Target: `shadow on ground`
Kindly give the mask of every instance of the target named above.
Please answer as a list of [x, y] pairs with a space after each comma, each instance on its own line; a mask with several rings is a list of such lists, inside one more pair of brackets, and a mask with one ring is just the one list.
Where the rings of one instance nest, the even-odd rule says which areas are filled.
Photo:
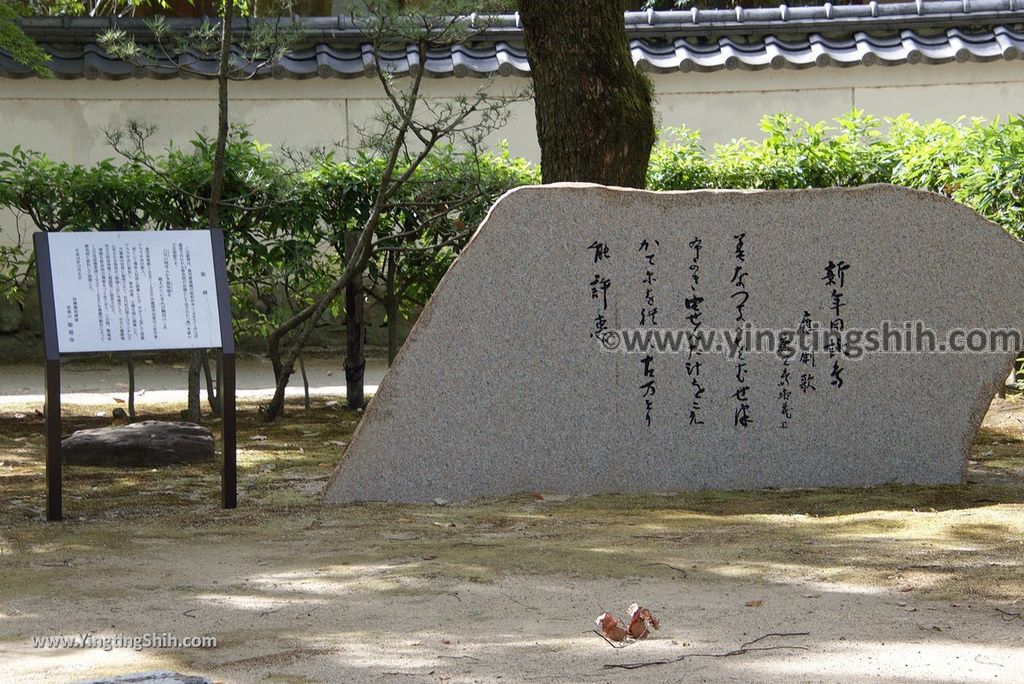
[[[7, 681], [72, 681], [82, 676], [161, 668], [207, 673], [225, 681], [485, 681], [648, 680], [658, 670], [701, 679], [848, 681], [899, 674], [901, 681], [979, 681], [1023, 667], [1021, 603], [1024, 599], [1024, 431], [1016, 401], [997, 402], [971, 453], [968, 483], [960, 486], [608, 496], [556, 499], [528, 495], [455, 506], [321, 505], [318, 497], [359, 415], [321, 402], [311, 412], [292, 405], [289, 419], [271, 427], [261, 423], [255, 404], [241, 407], [239, 430], [239, 510], [219, 510], [219, 475], [216, 464], [133, 471], [104, 468], [66, 468], [66, 524], [43, 523], [43, 425], [30, 406], [0, 415], [0, 679]], [[93, 633], [100, 635], [162, 633], [217, 636], [216, 649], [32, 649], [31, 636]], [[602, 610], [621, 612], [636, 599], [661, 614], [665, 627], [658, 639], [614, 651], [589, 629]], [[719, 657], [771, 632], [762, 650]], [[678, 659], [684, 660], [632, 670], [608, 670], [603, 666]], [[68, 418], [68, 428], [102, 426], [107, 418]], [[77, 407], [86, 416], [107, 407]]]

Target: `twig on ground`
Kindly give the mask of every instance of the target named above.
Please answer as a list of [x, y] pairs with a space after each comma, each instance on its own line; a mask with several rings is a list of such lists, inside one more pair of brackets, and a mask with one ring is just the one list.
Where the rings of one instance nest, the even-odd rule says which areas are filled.
[[501, 595], [511, 602], [531, 610], [537, 610], [536, 607], [523, 602], [516, 599], [506, 593], [501, 593]]
[[775, 632], [765, 634], [755, 639], [742, 644], [740, 648], [743, 649], [771, 637], [779, 637], [802, 636], [809, 636], [810, 632], [773, 633]]
[[643, 539], [661, 541], [679, 541], [683, 542], [690, 541], [694, 538], [694, 534], [676, 535], [661, 535], [648, 534], [644, 535], [630, 535], [635, 539]]
[[452, 546], [467, 546], [483, 548], [493, 548], [497, 546], [497, 544], [485, 543], [480, 543], [468, 541], [460, 541], [462, 542], [457, 542]]
[[1008, 611], [998, 607], [995, 607], [995, 610], [1001, 614], [1004, 621], [1024, 620], [1024, 614], [1018, 612]]
[[980, 654], [975, 656], [974, 661], [980, 664], [982, 664], [999, 667], [1005, 667], [1001, 664], [990, 660], [984, 659]]
[[758, 647], [749, 646], [771, 636], [807, 636], [808, 632], [800, 633], [770, 633], [749, 642], [736, 649], [720, 653], [692, 653], [684, 654], [675, 658], [644, 662], [622, 663], [604, 664], [603, 669], [615, 669], [634, 670], [652, 666], [657, 666], [678, 663], [690, 658], [725, 658], [743, 655], [754, 652], [760, 652], [782, 650], [810, 650], [804, 646], [785, 645]]
[[662, 562], [641, 563], [641, 567], [648, 566], [663, 566], [671, 569], [681, 573], [684, 578], [688, 576], [686, 570], [668, 563]]

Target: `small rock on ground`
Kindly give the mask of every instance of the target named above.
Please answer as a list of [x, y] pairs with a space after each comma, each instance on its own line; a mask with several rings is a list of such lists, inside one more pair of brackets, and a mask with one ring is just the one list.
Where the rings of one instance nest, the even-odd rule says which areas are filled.
[[156, 421], [142, 421], [130, 425], [83, 430], [78, 431], [62, 441], [64, 463], [75, 465], [156, 467], [172, 464], [214, 461], [214, 438], [210, 429], [191, 423]]
[[78, 682], [77, 684], [212, 684], [211, 680], [204, 677], [164, 671], [153, 671], [149, 672], [138, 673]]

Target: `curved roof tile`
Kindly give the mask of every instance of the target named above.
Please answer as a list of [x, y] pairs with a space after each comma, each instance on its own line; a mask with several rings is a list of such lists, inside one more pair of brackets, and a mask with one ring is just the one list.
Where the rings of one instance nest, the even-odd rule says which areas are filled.
[[[753, 70], [814, 67], [1014, 60], [1024, 51], [1024, 0], [920, 0], [916, 3], [855, 5], [756, 9], [631, 12], [624, 15], [633, 59], [645, 71], [661, 73], [739, 69]], [[415, 45], [376, 53], [357, 26], [340, 17], [301, 20], [311, 44], [289, 52], [275, 63], [250, 66], [241, 75], [254, 78], [354, 78], [372, 76], [378, 66], [401, 76], [423, 69], [428, 77], [528, 76], [530, 72], [518, 15], [474, 16], [464, 19], [476, 31], [466, 44], [431, 50], [422, 56]], [[137, 20], [64, 19], [60, 20], [26, 20], [22, 26], [53, 55], [52, 69], [59, 78], [116, 79], [136, 78], [211, 77], [216, 71], [216, 57], [192, 52], [142, 63], [130, 63], [107, 55], [96, 43], [97, 34], [113, 26], [137, 32], [140, 41], [145, 41], [145, 25]], [[0, 50], [0, 77], [23, 78], [34, 74]], [[183, 32], [195, 27], [196, 21], [170, 20], [171, 31]], [[251, 24], [240, 19], [237, 30], [243, 34]]]

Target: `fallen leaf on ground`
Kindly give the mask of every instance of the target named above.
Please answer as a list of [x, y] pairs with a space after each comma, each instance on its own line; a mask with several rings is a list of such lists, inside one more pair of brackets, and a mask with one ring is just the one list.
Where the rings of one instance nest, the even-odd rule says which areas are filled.
[[608, 612], [603, 612], [595, 621], [599, 631], [604, 637], [611, 641], [620, 642], [625, 640], [628, 634], [620, 621]]
[[635, 603], [630, 606], [629, 610], [631, 617], [629, 625], [627, 629], [629, 635], [635, 639], [645, 639], [651, 635], [651, 629], [655, 630], [660, 629], [660, 622], [649, 610]]

